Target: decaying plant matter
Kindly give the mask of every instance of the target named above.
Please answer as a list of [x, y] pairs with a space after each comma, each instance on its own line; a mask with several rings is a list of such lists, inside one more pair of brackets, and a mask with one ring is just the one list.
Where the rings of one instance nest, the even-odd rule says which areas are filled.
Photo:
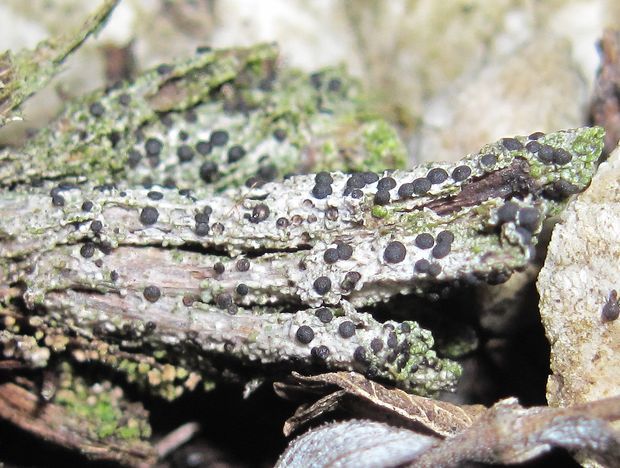
[[[457, 285], [503, 281], [529, 263], [545, 218], [557, 214], [570, 196], [587, 188], [603, 145], [604, 131], [597, 127], [501, 139], [453, 164], [436, 163], [407, 170], [383, 168], [403, 166], [404, 149], [392, 127], [365, 112], [355, 84], [336, 69], [308, 75], [278, 67], [275, 46], [265, 45], [245, 49], [201, 50], [191, 59], [157, 67], [134, 79], [70, 102], [55, 120], [18, 148], [0, 149], [0, 308], [6, 323], [0, 336], [5, 368], [75, 372], [68, 363], [101, 364], [115, 369], [150, 392], [172, 399], [201, 382], [208, 388], [221, 379], [250, 383], [296, 370], [355, 370], [418, 395], [453, 389], [461, 372], [459, 364], [437, 355], [431, 333], [412, 321], [377, 321], [371, 308], [405, 292], [437, 299]], [[0, 73], [5, 87], [0, 114], [4, 122], [15, 118], [19, 104], [51, 75], [45, 66], [39, 80], [23, 81], [24, 63], [4, 55]], [[143, 438], [149, 435], [141, 407], [134, 410], [137, 419], [130, 425], [114, 419], [112, 434], [97, 429], [82, 435], [74, 445], [99, 443], [109, 437]], [[98, 388], [74, 394], [51, 394], [49, 403], [75, 409]], [[129, 464], [154, 455], [142, 446], [121, 446], [119, 460]], [[107, 15], [116, 2], [107, 2], [79, 34], [85, 38]], [[45, 45], [56, 52], [54, 66], [69, 52], [62, 40]], [[32, 398], [25, 391], [5, 386], [0, 395]], [[91, 417], [79, 411], [74, 426]], [[45, 436], [44, 425], [39, 421], [36, 432]], [[110, 414], [124, 405], [115, 400]]]

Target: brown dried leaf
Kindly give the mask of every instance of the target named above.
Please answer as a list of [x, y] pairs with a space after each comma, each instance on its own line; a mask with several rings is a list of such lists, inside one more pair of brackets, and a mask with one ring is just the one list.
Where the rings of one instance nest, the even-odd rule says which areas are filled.
[[291, 442], [277, 464], [278, 468], [311, 466], [316, 467], [337, 465], [341, 467], [385, 466], [446, 467], [460, 466], [468, 462], [506, 464], [523, 462], [535, 458], [557, 446], [572, 451], [584, 451], [591, 457], [607, 466], [620, 466], [620, 435], [606, 422], [620, 419], [620, 396], [570, 408], [537, 407], [524, 409], [513, 398], [501, 401], [486, 411], [469, 427], [454, 436], [443, 439], [425, 436], [405, 429], [393, 427], [373, 421], [352, 420], [323, 426], [312, 430]]
[[[470, 426], [474, 421], [486, 408], [481, 405], [460, 406], [445, 402], [410, 394], [398, 389], [389, 388], [369, 380], [362, 375], [354, 372], [337, 372], [307, 377], [293, 372], [294, 377], [302, 386], [310, 386], [315, 390], [318, 383], [324, 387], [335, 385], [346, 393], [373, 405], [385, 413], [396, 415], [439, 435], [446, 436], [454, 434]], [[309, 408], [299, 412], [285, 423], [285, 431], [287, 435], [301, 424], [322, 414], [327, 411], [335, 409], [335, 404], [325, 405], [326, 401], [330, 401], [323, 398]], [[343, 397], [341, 393], [339, 400]]]
[[620, 396], [581, 405], [565, 408], [534, 407], [526, 409], [522, 407], [512, 398], [498, 402], [483, 415], [469, 428], [453, 437], [446, 439], [424, 453], [411, 459], [411, 466], [421, 467], [454, 466], [464, 462], [501, 463], [506, 464], [523, 462], [534, 458], [556, 447], [560, 447], [572, 451], [582, 450], [588, 455], [607, 466], [620, 466], [620, 435], [606, 422], [620, 419]]

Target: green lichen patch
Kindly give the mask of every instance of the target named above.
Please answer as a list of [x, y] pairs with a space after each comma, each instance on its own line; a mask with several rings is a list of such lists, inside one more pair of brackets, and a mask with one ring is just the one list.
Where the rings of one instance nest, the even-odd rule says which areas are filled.
[[66, 409], [68, 417], [74, 419], [74, 424], [79, 424], [82, 429], [81, 432], [87, 432], [92, 439], [98, 441], [114, 441], [126, 443], [147, 439], [151, 436], [151, 429], [148, 420], [148, 414], [139, 403], [129, 403], [124, 397], [122, 390], [118, 387], [114, 387], [108, 382], [102, 382], [92, 385], [87, 384], [82, 378], [75, 377], [66, 365], [60, 377], [60, 386], [52, 401]]

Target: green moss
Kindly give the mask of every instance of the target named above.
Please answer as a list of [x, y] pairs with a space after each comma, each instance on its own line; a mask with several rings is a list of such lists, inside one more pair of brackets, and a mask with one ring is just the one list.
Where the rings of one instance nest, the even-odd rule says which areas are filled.
[[406, 164], [406, 150], [395, 129], [386, 122], [382, 120], [378, 120], [366, 124], [363, 132], [364, 144], [367, 154], [367, 156], [361, 167], [356, 167], [355, 170], [381, 171], [387, 168], [404, 168]]
[[371, 212], [372, 216], [376, 218], [385, 218], [388, 214], [388, 209], [382, 206], [376, 205], [372, 208]]

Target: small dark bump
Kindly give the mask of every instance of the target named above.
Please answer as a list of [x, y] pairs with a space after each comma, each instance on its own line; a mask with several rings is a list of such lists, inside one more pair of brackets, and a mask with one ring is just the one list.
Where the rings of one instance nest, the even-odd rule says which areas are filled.
[[80, 255], [84, 258], [90, 258], [94, 255], [95, 251], [95, 246], [92, 242], [88, 242], [83, 245], [82, 246], [80, 250]]
[[195, 227], [195, 234], [198, 236], [202, 237], [208, 235], [210, 231], [210, 228], [208, 223], [198, 222]]
[[314, 338], [314, 332], [311, 327], [306, 325], [302, 325], [297, 329], [296, 334], [296, 338], [300, 343], [305, 344], [309, 344]]
[[208, 223], [210, 220], [210, 214], [208, 214], [204, 212], [199, 212], [195, 214], [194, 218], [196, 223]]
[[431, 187], [431, 183], [427, 178], [423, 177], [424, 178], [418, 178], [416, 179], [412, 182], [413, 186], [413, 192], [418, 195], [422, 195], [427, 193], [430, 189]]
[[441, 168], [433, 168], [427, 173], [426, 178], [434, 185], [442, 183], [448, 179], [448, 172]]
[[384, 252], [383, 259], [388, 263], [400, 263], [405, 259], [406, 255], [406, 248], [401, 242], [397, 241], [393, 241], [388, 244]]
[[163, 199], [163, 193], [156, 191], [150, 191], [147, 193], [147, 197], [152, 200], [157, 201]]
[[311, 350], [311, 354], [313, 357], [322, 361], [326, 360], [329, 356], [330, 355], [330, 351], [328, 347], [324, 345], [319, 345], [321, 346], [313, 347]]
[[429, 266], [428, 273], [429, 275], [434, 277], [438, 276], [441, 272], [442, 268], [440, 267], [442, 266], [437, 263], [433, 263]]
[[171, 65], [167, 64], [161, 64], [157, 66], [156, 70], [159, 75], [165, 75], [169, 73], [173, 70], [173, 67]]
[[346, 196], [344, 197], [351, 195], [353, 189], [350, 187], [345, 187], [344, 191], [343, 192], [343, 196]]
[[193, 148], [186, 144], [182, 144], [184, 145], [179, 146], [177, 150], [177, 155], [181, 163], [187, 162], [191, 161], [194, 157], [194, 152]]
[[180, 130], [178, 134], [178, 137], [180, 141], [184, 141], [184, 142], [188, 140], [190, 135], [189, 134], [189, 133], [183, 130]]
[[556, 148], [553, 152], [553, 162], [558, 165], [565, 165], [569, 163], [572, 159], [572, 155], [569, 152], [562, 148]]
[[513, 138], [504, 138], [500, 141], [503, 147], [510, 151], [516, 151], [520, 150], [524, 147], [523, 146], [517, 139]]
[[142, 157], [141, 153], [136, 150], [132, 149], [128, 151], [128, 164], [132, 169], [136, 167], [139, 163], [141, 161]]
[[565, 180], [561, 179], [556, 181], [553, 185], [554, 190], [561, 196], [566, 197], [574, 194], [579, 192], [579, 188], [575, 185]]
[[545, 135], [543, 132], [538, 132], [540, 131], [532, 133], [528, 137], [528, 139], [533, 140], [537, 140]]
[[227, 144], [229, 140], [229, 135], [227, 131], [223, 130], [216, 130], [211, 133], [209, 141], [213, 147], [219, 146], [223, 146]]
[[245, 182], [245, 186], [248, 188], [255, 188], [260, 187], [265, 184], [264, 183], [260, 178], [254, 176], [250, 176]]
[[454, 238], [454, 234], [451, 231], [445, 230], [439, 233], [436, 237], [436, 242], [439, 243], [447, 243], [449, 244], [453, 242], [455, 237]]
[[323, 295], [327, 293], [331, 290], [331, 281], [328, 277], [324, 276], [321, 276], [316, 279], [313, 284], [313, 287], [316, 293], [320, 294], [318, 295]]
[[225, 271], [225, 266], [220, 262], [216, 262], [213, 267], [214, 271], [219, 275], [223, 274]]
[[417, 247], [421, 249], [428, 249], [434, 246], [435, 241], [433, 237], [430, 233], [422, 233], [418, 235], [417, 235], [414, 242]]
[[384, 346], [383, 340], [379, 338], [375, 338], [371, 340], [370, 345], [371, 350], [376, 354], [382, 350]]
[[267, 219], [270, 213], [269, 207], [265, 204], [260, 203], [253, 208], [251, 217], [250, 218], [250, 222], [255, 223], [255, 224], [263, 221]]
[[352, 290], [361, 278], [361, 274], [355, 271], [351, 271], [346, 273], [344, 278], [340, 286], [342, 290], [348, 291]]
[[396, 181], [391, 177], [384, 177], [377, 182], [377, 189], [378, 191], [382, 191], [384, 190], [388, 191], [396, 187]]
[[352, 189], [360, 189], [365, 187], [366, 185], [366, 181], [364, 175], [361, 173], [353, 173], [347, 181], [346, 186], [351, 188]]
[[524, 244], [530, 244], [531, 241], [533, 236], [532, 237], [532, 233], [529, 229], [520, 226], [516, 228], [516, 232], [520, 235], [521, 239]]
[[351, 192], [351, 197], [355, 199], [361, 199], [363, 196], [363, 191], [359, 189], [353, 189]]
[[334, 92], [336, 92], [340, 90], [342, 86], [342, 83], [340, 79], [336, 78], [332, 78], [328, 83], [328, 90]]
[[118, 101], [122, 106], [126, 106], [130, 104], [131, 100], [130, 94], [124, 93], [119, 96]]
[[236, 267], [237, 271], [241, 272], [245, 272], [249, 270], [250, 268], [250, 261], [246, 258], [241, 258], [243, 259], [239, 259], [236, 263]]
[[353, 356], [354, 360], [362, 364], [368, 364], [368, 360], [367, 358], [365, 349], [361, 346], [358, 346], [355, 350]]
[[119, 279], [119, 274], [116, 270], [112, 270], [110, 273], [110, 277], [111, 281], [115, 282], [116, 281]]
[[339, 259], [338, 253], [337, 249], [333, 248], [330, 248], [325, 251], [323, 256], [324, 260], [327, 264], [331, 264], [336, 263]]
[[90, 104], [89, 109], [90, 114], [95, 117], [100, 117], [105, 113], [105, 109], [103, 105], [102, 104], [98, 102], [93, 102], [95, 103]]
[[92, 201], [87, 200], [83, 202], [81, 206], [82, 211], [90, 212], [92, 209], [94, 205]]
[[273, 164], [268, 164], [260, 167], [257, 173], [258, 177], [267, 182], [273, 181], [278, 175], [278, 171], [277, 167]]
[[414, 265], [414, 271], [421, 274], [428, 273], [430, 267], [430, 263], [428, 260], [424, 259], [419, 259]]
[[195, 111], [193, 110], [188, 110], [184, 115], [185, 120], [190, 123], [194, 123], [197, 122], [198, 118], [198, 117]]
[[205, 156], [211, 153], [212, 149], [212, 147], [211, 143], [207, 141], [201, 140], [196, 143], [195, 147], [197, 152], [202, 155]]
[[340, 323], [338, 327], [338, 331], [339, 335], [343, 338], [349, 338], [355, 335], [356, 329], [355, 325], [353, 322], [349, 321], [344, 321]]
[[317, 199], [323, 199], [332, 194], [332, 187], [329, 185], [325, 185], [319, 184], [317, 183], [312, 189], [312, 195]]
[[513, 202], [508, 201], [501, 207], [497, 210], [498, 222], [503, 223], [514, 221], [516, 218], [517, 213], [519, 209], [519, 205]]
[[552, 147], [548, 145], [541, 145], [537, 154], [538, 159], [544, 164], [549, 164], [553, 163], [554, 159], [554, 151]]
[[157, 301], [161, 296], [161, 294], [160, 289], [156, 286], [151, 285], [146, 287], [143, 291], [143, 295], [146, 300], [153, 303]]
[[337, 245], [336, 249], [340, 260], [349, 260], [351, 257], [353, 253], [353, 249], [351, 245], [344, 242], [338, 242]]
[[245, 149], [241, 146], [239, 145], [235, 145], [230, 148], [229, 149], [227, 154], [229, 163], [233, 163], [238, 161], [242, 159], [246, 154], [246, 153]]
[[457, 166], [452, 172], [451, 176], [454, 181], [456, 182], [460, 182], [465, 180], [470, 176], [472, 172], [470, 167], [465, 165], [460, 165], [462, 166]]
[[221, 293], [216, 296], [215, 301], [218, 308], [223, 309], [228, 309], [232, 304], [233, 306], [233, 300], [231, 295], [227, 293]]
[[52, 205], [57, 207], [61, 207], [64, 206], [65, 202], [65, 200], [63, 196], [58, 194], [54, 194], [52, 197]]
[[369, 184], [377, 182], [379, 180], [379, 176], [375, 173], [371, 172], [363, 172], [362, 175], [366, 184]]
[[112, 249], [112, 245], [107, 241], [105, 241], [98, 244], [99, 251], [100, 250], [104, 255], [108, 255], [111, 253]]
[[152, 225], [156, 223], [158, 219], [159, 213], [157, 209], [153, 207], [147, 206], [142, 209], [139, 218], [142, 224], [147, 225]]
[[617, 298], [617, 292], [614, 288], [610, 293], [608, 298], [601, 311], [601, 319], [606, 322], [609, 321], [615, 321], [620, 315], [620, 304]]
[[411, 332], [411, 327], [409, 323], [404, 322], [400, 324], [400, 328], [401, 332], [406, 333], [408, 333], [407, 334]]
[[315, 316], [323, 323], [330, 323], [333, 318], [333, 314], [331, 310], [327, 308], [323, 307], [324, 308], [320, 308], [315, 311]]
[[90, 228], [94, 233], [98, 233], [102, 230], [103, 226], [102, 222], [98, 220], [95, 220], [91, 222]]
[[389, 203], [390, 201], [390, 193], [387, 191], [377, 191], [374, 197], [374, 204], [377, 205], [385, 205]]
[[201, 166], [199, 172], [201, 179], [207, 183], [211, 183], [218, 179], [218, 165], [211, 161], [205, 161]]
[[282, 229], [287, 227], [291, 224], [290, 223], [288, 219], [284, 217], [281, 217], [276, 220], [276, 225], [277, 227]]
[[537, 209], [533, 208], [523, 208], [518, 211], [517, 218], [519, 225], [525, 228], [531, 232], [534, 232], [538, 226], [540, 219], [540, 217]]
[[432, 250], [431, 253], [434, 258], [439, 259], [446, 257], [450, 252], [451, 250], [451, 244], [446, 242], [440, 243], [438, 242]]
[[316, 174], [314, 179], [316, 184], [321, 185], [329, 185], [333, 183], [333, 179], [329, 172], [325, 172], [327, 171], [323, 171]]
[[488, 153], [482, 156], [481, 155], [480, 161], [483, 166], [488, 167], [492, 167], [496, 165], [497, 161], [497, 157], [493, 154]]
[[273, 137], [279, 142], [283, 142], [286, 138], [287, 137], [287, 133], [285, 129], [281, 129], [281, 128], [273, 131]]
[[337, 220], [339, 216], [339, 212], [337, 207], [328, 207], [325, 212], [325, 216], [328, 220], [332, 221], [336, 221]]
[[535, 141], [529, 141], [525, 146], [526, 150], [530, 152], [531, 153], [538, 153], [540, 150], [542, 146], [539, 142]]
[[151, 137], [146, 140], [144, 147], [148, 157], [149, 156], [157, 156], [161, 153], [163, 146], [162, 142], [155, 138]]
[[412, 196], [414, 192], [414, 187], [413, 183], [404, 183], [399, 187], [398, 192], [399, 197], [404, 198], [408, 198]]
[[390, 348], [396, 348], [398, 344], [398, 339], [396, 333], [392, 332], [390, 332], [387, 339], [387, 346]]
[[241, 283], [237, 285], [236, 289], [236, 293], [240, 296], [244, 296], [248, 294], [249, 292], [249, 288], [246, 284], [242, 283]]

